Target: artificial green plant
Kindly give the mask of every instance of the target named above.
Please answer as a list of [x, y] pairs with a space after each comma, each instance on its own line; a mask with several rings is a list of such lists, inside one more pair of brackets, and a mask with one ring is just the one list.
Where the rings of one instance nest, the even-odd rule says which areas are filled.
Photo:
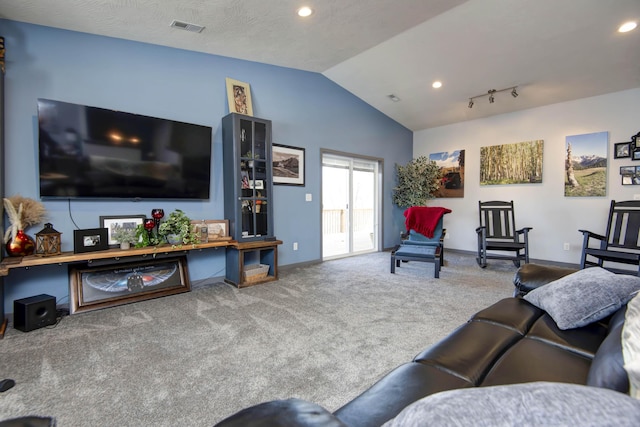
[[414, 159], [405, 166], [396, 164], [397, 185], [393, 190], [393, 195], [392, 199], [393, 203], [400, 207], [405, 208], [416, 206], [425, 206], [428, 200], [434, 198], [435, 193], [439, 187], [440, 169], [435, 162], [425, 156], [421, 156]]

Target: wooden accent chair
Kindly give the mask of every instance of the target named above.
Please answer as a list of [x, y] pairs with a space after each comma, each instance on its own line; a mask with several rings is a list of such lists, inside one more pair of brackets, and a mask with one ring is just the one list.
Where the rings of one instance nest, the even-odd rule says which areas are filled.
[[515, 228], [515, 218], [513, 201], [508, 202], [502, 201], [491, 201], [485, 202], [479, 201], [479, 214], [480, 226], [476, 229], [478, 245], [477, 260], [478, 265], [484, 269], [487, 265], [487, 259], [512, 260], [516, 267], [520, 267], [521, 261], [529, 264], [528, 234], [532, 227], [526, 227], [519, 230]]
[[[583, 235], [583, 245], [580, 265], [581, 269], [593, 266], [598, 266], [617, 272], [626, 271], [612, 266], [603, 267], [603, 263], [607, 262], [633, 265], [637, 267], [637, 275], [640, 275], [640, 248], [639, 244], [640, 222], [640, 201], [633, 200], [617, 202], [612, 200], [610, 206], [605, 236], [585, 230], [579, 230]], [[595, 247], [590, 247], [592, 239], [600, 243]]]

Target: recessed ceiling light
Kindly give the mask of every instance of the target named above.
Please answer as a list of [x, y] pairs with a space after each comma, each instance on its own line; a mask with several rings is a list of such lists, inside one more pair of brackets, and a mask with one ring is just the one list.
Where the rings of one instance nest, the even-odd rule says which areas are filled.
[[434, 81], [432, 85], [432, 87], [437, 89], [438, 88], [442, 87], [442, 82], [438, 81]]
[[306, 17], [310, 16], [313, 12], [314, 11], [310, 8], [305, 6], [306, 7], [300, 7], [302, 8], [298, 9], [297, 14], [301, 17]]
[[637, 22], [631, 21], [625, 23], [619, 27], [618, 32], [624, 33], [627, 32], [634, 30], [637, 26]]
[[392, 94], [388, 95], [388, 98], [392, 100], [394, 102], [398, 102], [400, 101], [400, 97], [399, 99], [395, 94]]

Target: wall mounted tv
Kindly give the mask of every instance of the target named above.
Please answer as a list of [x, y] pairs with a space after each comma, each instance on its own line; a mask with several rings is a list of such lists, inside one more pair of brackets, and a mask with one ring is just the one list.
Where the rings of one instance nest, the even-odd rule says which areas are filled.
[[208, 199], [210, 194], [212, 143], [212, 127], [205, 126], [46, 99], [38, 99], [39, 143], [39, 181], [41, 198], [134, 199]]

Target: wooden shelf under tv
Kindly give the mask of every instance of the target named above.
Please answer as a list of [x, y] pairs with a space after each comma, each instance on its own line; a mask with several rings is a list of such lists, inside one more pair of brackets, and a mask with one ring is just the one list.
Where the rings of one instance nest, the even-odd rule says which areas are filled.
[[237, 243], [230, 238], [220, 239], [213, 242], [191, 245], [170, 245], [168, 244], [156, 246], [140, 248], [133, 248], [126, 250], [122, 250], [118, 248], [100, 251], [80, 253], [64, 252], [62, 254], [53, 256], [45, 256], [31, 255], [23, 257], [10, 257], [4, 258], [0, 264], [0, 276], [7, 276], [11, 269], [32, 267], [56, 264], [66, 264], [84, 262], [90, 262], [96, 260], [112, 260], [116, 262], [120, 261], [124, 258], [139, 256], [163, 254], [167, 254], [175, 252], [183, 252], [210, 248], [225, 247], [231, 246]]

